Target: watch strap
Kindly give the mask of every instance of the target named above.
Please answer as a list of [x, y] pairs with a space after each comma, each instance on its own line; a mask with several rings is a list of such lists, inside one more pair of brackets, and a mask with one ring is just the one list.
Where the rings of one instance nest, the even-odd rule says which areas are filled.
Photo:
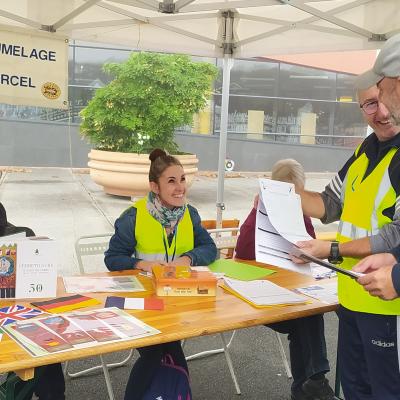
[[330, 254], [328, 258], [328, 261], [333, 264], [340, 264], [342, 261], [343, 263], [343, 258], [340, 254], [339, 247], [339, 242], [337, 241], [332, 241], [331, 244], [330, 250]]

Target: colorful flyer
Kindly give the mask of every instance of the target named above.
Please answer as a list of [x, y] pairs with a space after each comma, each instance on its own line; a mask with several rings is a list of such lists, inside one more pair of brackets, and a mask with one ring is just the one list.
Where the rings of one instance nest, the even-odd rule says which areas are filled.
[[58, 315], [52, 315], [32, 321], [23, 321], [6, 325], [2, 328], [11, 338], [32, 355], [36, 357], [54, 353], [99, 346], [109, 342], [113, 342], [136, 339], [157, 334], [161, 332], [118, 308], [104, 308], [98, 310], [81, 312], [77, 311]]
[[134, 324], [124, 317], [109, 309], [105, 310], [102, 310], [94, 312], [91, 315], [97, 319], [103, 321], [107, 324], [112, 327], [114, 331], [116, 330], [126, 336], [131, 337], [135, 337], [146, 332], [144, 328]]
[[76, 313], [68, 315], [68, 319], [72, 321], [82, 329], [88, 333], [92, 338], [99, 342], [104, 342], [121, 339], [109, 326], [102, 322], [102, 320], [96, 318], [93, 314]]
[[17, 257], [17, 246], [16, 243], [8, 245], [4, 244], [0, 246], [0, 298], [15, 298], [16, 279]]
[[71, 321], [65, 318], [61, 315], [56, 315], [40, 319], [40, 322], [48, 328], [56, 333], [66, 341], [72, 345], [77, 345], [75, 344], [94, 342], [94, 339], [87, 333], [81, 329]]
[[9, 327], [13, 330], [21, 334], [37, 345], [44, 350], [50, 353], [57, 352], [62, 350], [71, 349], [73, 346], [55, 333], [54, 331], [46, 329], [42, 326], [36, 321], [30, 322], [21, 322]]

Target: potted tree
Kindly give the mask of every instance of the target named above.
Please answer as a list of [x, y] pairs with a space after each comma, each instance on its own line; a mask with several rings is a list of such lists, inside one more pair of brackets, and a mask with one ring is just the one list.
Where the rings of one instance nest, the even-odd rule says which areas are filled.
[[[191, 123], [193, 115], [204, 107], [211, 93], [212, 83], [217, 73], [217, 68], [209, 63], [191, 61], [188, 56], [138, 52], [131, 55], [128, 60], [120, 64], [106, 64], [103, 69], [115, 78], [106, 86], [97, 90], [93, 98], [81, 112], [82, 122], [80, 128], [81, 134], [95, 147], [89, 154], [90, 173], [95, 182], [101, 185], [107, 193], [132, 196], [142, 195], [148, 191], [148, 172], [149, 166], [148, 153], [156, 147], [165, 149], [171, 154], [179, 154], [179, 150], [174, 138], [175, 128]], [[190, 181], [197, 169], [198, 159], [192, 155], [184, 154], [179, 156]]]

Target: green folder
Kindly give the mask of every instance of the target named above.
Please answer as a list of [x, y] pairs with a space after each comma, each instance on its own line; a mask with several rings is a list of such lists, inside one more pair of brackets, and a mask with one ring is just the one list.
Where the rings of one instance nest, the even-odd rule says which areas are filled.
[[218, 259], [209, 265], [209, 269], [213, 272], [224, 273], [227, 277], [240, 280], [247, 281], [260, 279], [274, 273], [275, 271], [241, 262], [239, 262], [229, 259]]

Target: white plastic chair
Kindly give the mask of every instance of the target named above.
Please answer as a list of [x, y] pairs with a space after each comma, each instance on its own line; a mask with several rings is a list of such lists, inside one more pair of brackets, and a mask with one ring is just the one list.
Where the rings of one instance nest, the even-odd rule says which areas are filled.
[[[109, 239], [114, 233], [105, 233], [101, 234], [80, 236], [75, 243], [75, 250], [77, 258], [79, 270], [81, 274], [86, 274], [82, 257], [93, 255], [101, 255], [108, 249]], [[109, 397], [110, 400], [115, 400], [109, 373], [109, 369], [124, 366], [132, 360], [134, 355], [134, 351], [132, 348], [126, 358], [118, 362], [107, 364], [102, 356], [100, 355], [101, 364], [87, 369], [76, 372], [68, 372], [69, 363], [65, 362], [64, 375], [73, 378], [83, 376], [95, 371], [102, 370], [104, 375], [105, 380]], [[98, 239], [104, 239], [101, 241]]]

